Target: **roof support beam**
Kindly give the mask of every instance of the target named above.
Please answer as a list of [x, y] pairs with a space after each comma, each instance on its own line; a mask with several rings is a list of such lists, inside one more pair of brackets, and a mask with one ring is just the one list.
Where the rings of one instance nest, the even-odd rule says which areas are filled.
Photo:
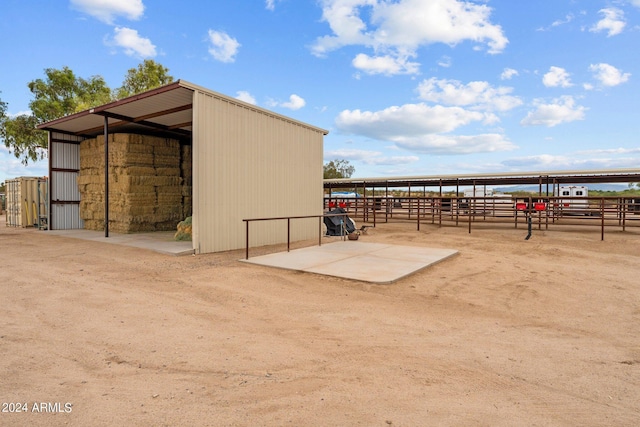
[[192, 109], [193, 103], [184, 105], [169, 109], [149, 114], [138, 117], [134, 119], [134, 122], [140, 122], [152, 118], [158, 117], [175, 113], [187, 110]]
[[[170, 131], [187, 136], [191, 134], [189, 131], [185, 131], [180, 129], [171, 129], [167, 126], [143, 120], [136, 121], [136, 119], [131, 117], [126, 116], [114, 113], [111, 113], [104, 111], [93, 113], [95, 114], [104, 116], [106, 120], [106, 118], [111, 118], [119, 120], [124, 123], [119, 123], [119, 125], [123, 125], [127, 123], [134, 123], [142, 125], [148, 127], [152, 128], [166, 131]], [[113, 127], [116, 124], [112, 124]]]
[[105, 223], [104, 227], [105, 233], [105, 238], [109, 238], [109, 184], [108, 165], [109, 167], [108, 158], [109, 151], [108, 148], [108, 129], [109, 131], [108, 117], [104, 116], [104, 145], [105, 165], [105, 169], [104, 173], [105, 177], [104, 196], [105, 205], [104, 210], [104, 215]]

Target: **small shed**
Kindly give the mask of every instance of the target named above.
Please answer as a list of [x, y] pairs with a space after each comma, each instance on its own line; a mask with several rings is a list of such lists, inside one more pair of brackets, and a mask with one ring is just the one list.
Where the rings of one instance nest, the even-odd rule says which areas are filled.
[[[148, 231], [173, 227], [192, 212], [192, 242], [195, 253], [216, 252], [243, 248], [246, 239], [244, 219], [276, 217], [321, 215], [323, 207], [323, 138], [327, 131], [184, 81], [180, 80], [168, 85], [40, 125], [39, 128], [49, 132], [49, 224], [51, 229], [91, 228], [124, 232]], [[285, 242], [287, 238], [286, 224], [281, 221], [265, 221], [252, 224], [249, 245], [258, 246]], [[291, 240], [318, 238], [318, 219], [299, 219], [291, 221]]]

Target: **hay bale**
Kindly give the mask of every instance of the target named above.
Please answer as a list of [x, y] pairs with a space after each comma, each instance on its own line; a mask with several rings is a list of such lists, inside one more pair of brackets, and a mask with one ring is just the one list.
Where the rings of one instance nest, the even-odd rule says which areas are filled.
[[154, 146], [153, 151], [154, 157], [159, 157], [163, 156], [175, 158], [180, 158], [180, 147], [178, 142], [174, 140], [175, 144], [171, 144], [167, 146]]
[[180, 162], [179, 155], [177, 154], [175, 155], [154, 155], [153, 160], [153, 165], [157, 168], [162, 168], [171, 167], [175, 168], [180, 169]]
[[[110, 227], [114, 232], [128, 233], [140, 231], [173, 230], [186, 211], [191, 212], [191, 146], [181, 146], [178, 140], [133, 134], [109, 134], [109, 205]], [[80, 210], [87, 229], [103, 230], [104, 222], [104, 136], [100, 135], [95, 138], [82, 141], [80, 145], [80, 170], [77, 183], [81, 196]], [[186, 194], [189, 196], [189, 206], [184, 206]], [[188, 176], [188, 184], [185, 189], [185, 175]]]
[[182, 205], [183, 207], [183, 217], [187, 217], [192, 215], [193, 211], [192, 210], [192, 197], [188, 196], [190, 197], [183, 197]]
[[180, 241], [188, 241], [192, 240], [192, 217], [190, 216], [185, 219], [185, 220], [178, 223], [177, 227], [177, 231], [174, 236], [174, 239]]
[[177, 166], [160, 167], [156, 166], [155, 169], [155, 174], [158, 176], [175, 176], [180, 177], [181, 172], [179, 167]]

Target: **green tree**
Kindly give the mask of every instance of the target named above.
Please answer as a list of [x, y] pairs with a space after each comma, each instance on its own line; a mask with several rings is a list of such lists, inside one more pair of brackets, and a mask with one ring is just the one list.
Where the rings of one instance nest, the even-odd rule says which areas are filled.
[[8, 118], [6, 114], [7, 110], [7, 103], [2, 101], [0, 98], [0, 139], [1, 137], [4, 141], [4, 133], [5, 125], [7, 118]]
[[46, 79], [37, 79], [30, 82], [28, 86], [34, 97], [29, 106], [34, 116], [41, 122], [49, 121], [97, 106], [111, 101], [111, 91], [101, 76], [93, 76], [87, 80], [76, 76], [71, 69], [65, 66], [61, 70], [50, 68], [45, 70]]
[[165, 67], [153, 60], [147, 59], [136, 68], [129, 69], [121, 87], [116, 90], [116, 98], [120, 99], [174, 82], [174, 78], [168, 74], [169, 70]]
[[352, 176], [355, 171], [355, 167], [350, 164], [347, 160], [341, 159], [336, 159], [324, 164], [324, 179], [349, 178]]
[[64, 67], [60, 70], [52, 68], [45, 69], [45, 78], [31, 81], [27, 85], [35, 98], [28, 104], [32, 114], [24, 114], [13, 117], [6, 116], [6, 103], [4, 103], [4, 112], [0, 117], [0, 136], [9, 150], [26, 165], [30, 161], [42, 160], [46, 155], [47, 144], [46, 133], [36, 129], [37, 125], [54, 119], [72, 114], [111, 101], [111, 92], [102, 77], [94, 76], [88, 79], [78, 78], [69, 67]]
[[174, 78], [168, 74], [168, 69], [152, 60], [146, 60], [136, 68], [128, 70], [122, 87], [112, 93], [102, 76], [93, 76], [88, 79], [78, 77], [66, 66], [61, 69], [45, 68], [45, 78], [31, 81], [28, 86], [33, 95], [33, 100], [28, 104], [32, 113], [12, 117], [6, 116], [8, 105], [0, 100], [0, 137], [8, 149], [26, 165], [31, 161], [36, 161], [45, 158], [47, 153], [46, 133], [35, 129], [39, 124], [82, 111], [111, 102], [114, 94], [120, 97], [129, 96], [172, 82]]
[[0, 135], [9, 151], [13, 151], [14, 155], [21, 160], [24, 165], [27, 165], [29, 160], [34, 161], [40, 160], [46, 157], [47, 141], [44, 133], [37, 131], [36, 127], [39, 123], [37, 119], [33, 116], [28, 114], [23, 114], [11, 118], [6, 117], [0, 125]]

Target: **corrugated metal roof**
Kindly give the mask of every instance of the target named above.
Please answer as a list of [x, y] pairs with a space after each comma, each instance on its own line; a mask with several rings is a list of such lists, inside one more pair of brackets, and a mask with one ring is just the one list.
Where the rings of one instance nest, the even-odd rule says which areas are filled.
[[204, 91], [221, 99], [252, 109], [263, 112], [277, 118], [319, 131], [327, 135], [328, 131], [295, 120], [227, 96], [181, 80], [173, 83], [117, 101], [38, 125], [39, 129], [64, 133], [86, 137], [94, 137], [104, 132], [104, 117], [108, 117], [109, 131], [152, 134], [176, 138], [190, 138], [192, 129], [192, 103], [194, 90]]
[[338, 186], [364, 186], [372, 188], [391, 187], [425, 186], [432, 187], [446, 186], [495, 185], [545, 184], [549, 182], [564, 183], [585, 183], [636, 182], [640, 181], [640, 169], [621, 169], [583, 170], [515, 172], [449, 175], [380, 177], [360, 178], [324, 179], [324, 188], [330, 188]]

